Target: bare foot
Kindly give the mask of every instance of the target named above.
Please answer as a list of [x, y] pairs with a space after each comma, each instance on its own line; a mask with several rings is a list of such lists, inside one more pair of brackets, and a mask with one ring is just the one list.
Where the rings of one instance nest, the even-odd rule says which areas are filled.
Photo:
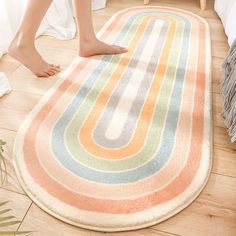
[[128, 52], [128, 50], [126, 48], [114, 45], [110, 45], [100, 41], [96, 39], [92, 40], [81, 40], [80, 45], [79, 55], [83, 57], [87, 57], [95, 55], [106, 54], [119, 54]]
[[60, 72], [60, 66], [51, 64], [49, 64], [45, 61], [43, 59], [37, 51], [34, 45], [29, 45], [21, 43], [17, 43], [17, 39], [14, 39], [8, 49], [8, 51], [9, 55], [20, 62], [26, 67], [33, 72], [36, 76], [41, 77], [47, 77], [52, 76]]

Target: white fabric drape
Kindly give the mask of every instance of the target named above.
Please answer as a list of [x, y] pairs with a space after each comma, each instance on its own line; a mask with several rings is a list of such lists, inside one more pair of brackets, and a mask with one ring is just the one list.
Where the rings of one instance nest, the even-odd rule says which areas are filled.
[[[43, 35], [48, 35], [56, 37], [60, 39], [72, 39], [75, 35], [76, 31], [75, 20], [74, 22], [71, 0], [54, 0], [42, 22], [36, 36]], [[28, 0], [0, 0], [0, 56], [5, 53], [9, 44], [11, 40], [15, 34], [18, 28], [24, 13], [25, 7]], [[102, 8], [104, 8], [106, 4], [106, 0], [93, 0], [93, 9], [96, 10]]]
[[6, 76], [4, 73], [0, 72], [0, 98], [4, 95], [9, 93], [13, 90], [12, 89]]
[[233, 42], [236, 38], [236, 1], [234, 0], [215, 0], [215, 9], [217, 13], [221, 19], [225, 29], [225, 32], [228, 38], [229, 45], [231, 46]]

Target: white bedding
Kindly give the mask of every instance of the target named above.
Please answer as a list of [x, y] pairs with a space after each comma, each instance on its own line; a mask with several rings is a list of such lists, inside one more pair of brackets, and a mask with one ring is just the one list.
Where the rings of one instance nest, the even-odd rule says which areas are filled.
[[225, 32], [228, 38], [229, 45], [231, 46], [233, 42], [236, 38], [236, 0], [215, 0], [215, 9], [217, 13], [221, 19], [225, 29]]

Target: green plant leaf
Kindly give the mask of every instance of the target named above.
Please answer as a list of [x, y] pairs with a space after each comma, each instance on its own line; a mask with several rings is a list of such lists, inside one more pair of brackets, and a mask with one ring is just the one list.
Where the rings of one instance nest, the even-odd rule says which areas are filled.
[[0, 223], [5, 222], [3, 221], [7, 221], [11, 219], [16, 219], [16, 217], [14, 216], [7, 216], [3, 217], [0, 217]]
[[21, 221], [9, 221], [11, 222], [0, 223], [0, 228], [3, 227], [10, 226], [11, 225], [15, 225], [21, 223]]
[[6, 164], [5, 160], [6, 162], [4, 155], [3, 156], [4, 150], [4, 145], [6, 145], [6, 142], [0, 139], [0, 177], [2, 184], [7, 181], [7, 171]]
[[4, 201], [6, 202], [0, 202], [0, 207], [5, 205], [10, 202], [8, 201]]
[[5, 209], [0, 211], [0, 215], [2, 215], [6, 213], [11, 211], [11, 209]]
[[7, 144], [6, 143], [6, 142], [0, 139], [0, 146], [3, 145]]
[[33, 232], [31, 231], [0, 231], [0, 235], [27, 235]]

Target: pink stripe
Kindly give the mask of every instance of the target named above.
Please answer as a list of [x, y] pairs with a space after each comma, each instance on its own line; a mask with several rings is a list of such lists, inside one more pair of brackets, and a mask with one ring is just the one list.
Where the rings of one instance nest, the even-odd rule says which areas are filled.
[[[53, 129], [49, 129], [48, 127], [53, 127], [58, 117], [58, 110], [63, 107], [59, 104], [44, 122], [38, 132], [39, 132], [37, 139], [37, 146], [39, 147], [43, 145], [46, 148], [42, 149], [38, 148], [38, 157], [42, 166], [51, 178], [55, 175], [57, 181], [68, 188], [72, 191], [86, 195], [102, 198], [108, 198], [115, 199], [142, 195], [148, 193], [161, 189], [165, 185], [170, 182], [183, 167], [186, 162], [188, 149], [187, 147], [191, 137], [191, 115], [189, 112], [192, 108], [191, 99], [194, 93], [189, 89], [184, 89], [183, 108], [180, 117], [180, 122], [177, 131], [177, 141], [180, 142], [175, 144], [175, 148], [169, 161], [165, 167], [161, 171], [150, 177], [131, 184], [115, 185], [98, 184], [85, 180], [74, 175], [72, 173], [61, 166], [54, 157], [50, 148], [50, 140], [45, 140], [39, 137], [49, 137]], [[197, 21], [191, 31], [191, 38], [190, 40], [191, 46], [197, 45], [197, 39], [195, 31], [198, 26]], [[197, 57], [191, 57], [189, 63], [191, 64], [190, 68], [193, 68], [196, 63]], [[68, 91], [69, 95], [77, 92], [80, 87], [76, 86], [73, 90]], [[188, 71], [187, 78], [194, 78], [194, 71]], [[186, 81], [185, 87], [190, 88], [192, 83], [191, 79]], [[61, 103], [62, 104], [68, 104], [65, 97]], [[180, 145], [183, 141], [186, 145]], [[74, 185], [75, 181], [79, 184]], [[47, 159], [40, 157], [44, 157], [47, 156]], [[185, 115], [190, 114], [188, 117]]]
[[[39, 128], [39, 122], [33, 122], [31, 127], [29, 128], [25, 138], [25, 144], [24, 148], [25, 154], [25, 161], [32, 176], [38, 184], [57, 198], [58, 196], [63, 201], [77, 208], [103, 212], [118, 213], [128, 213], [140, 211], [165, 202], [176, 196], [185, 190], [191, 182], [199, 166], [201, 158], [201, 151], [196, 151], [202, 146], [203, 136], [203, 119], [204, 109], [203, 111], [204, 103], [204, 88], [205, 74], [203, 68], [205, 68], [205, 63], [203, 59], [205, 56], [204, 51], [200, 51], [201, 55], [201, 59], [199, 63], [198, 78], [200, 84], [197, 88], [195, 102], [195, 106], [193, 122], [193, 131], [190, 155], [187, 164], [179, 176], [169, 185], [162, 190], [148, 196], [131, 201], [130, 200], [118, 201], [106, 201], [106, 204], [101, 200], [85, 197], [63, 189], [54, 181], [47, 176], [40, 167], [36, 159], [31, 159], [32, 155], [35, 156], [35, 151], [32, 144], [32, 140], [34, 142], [35, 131]], [[205, 48], [205, 25], [201, 22], [201, 35], [200, 48]], [[44, 109], [39, 113], [41, 118], [47, 116], [49, 109], [44, 107]], [[69, 86], [67, 81], [66, 84], [62, 84], [61, 88]], [[54, 99], [57, 97], [52, 96], [51, 99], [56, 102]], [[127, 208], [127, 206], [132, 206], [132, 208]], [[69, 194], [70, 198], [66, 198]]]

